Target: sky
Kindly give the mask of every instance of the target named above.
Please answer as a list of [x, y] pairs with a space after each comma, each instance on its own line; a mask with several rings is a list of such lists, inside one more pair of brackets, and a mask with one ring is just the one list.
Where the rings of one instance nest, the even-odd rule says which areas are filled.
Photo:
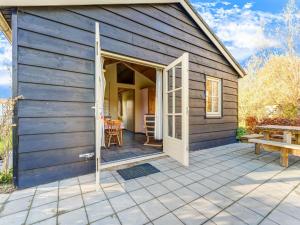
[[[288, 0], [190, 0], [199, 13], [241, 65], [244, 66], [250, 57], [263, 51], [278, 49], [282, 47], [282, 42], [280, 39], [280, 31], [276, 28], [278, 23], [282, 25], [282, 13]], [[11, 96], [11, 46], [0, 31], [0, 98], [6, 98]], [[300, 8], [300, 0], [296, 0], [298, 8]], [[300, 20], [300, 13], [298, 13], [298, 17]]]

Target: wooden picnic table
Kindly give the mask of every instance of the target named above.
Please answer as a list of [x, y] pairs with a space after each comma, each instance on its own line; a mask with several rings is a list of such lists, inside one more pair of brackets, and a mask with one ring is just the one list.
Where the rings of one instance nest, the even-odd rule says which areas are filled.
[[269, 140], [270, 138], [270, 134], [273, 132], [279, 132], [277, 131], [283, 132], [283, 141], [289, 144], [291, 144], [293, 135], [295, 136], [296, 140], [295, 139], [295, 144], [300, 144], [300, 126], [290, 126], [272, 125], [262, 125], [256, 127], [259, 131], [263, 133], [266, 140]]

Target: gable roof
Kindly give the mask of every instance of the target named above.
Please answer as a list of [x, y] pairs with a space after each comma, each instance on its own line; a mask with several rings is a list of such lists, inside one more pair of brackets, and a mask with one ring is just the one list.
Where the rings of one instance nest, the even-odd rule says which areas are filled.
[[[132, 0], [128, 1], [118, 0], [84, 0], [86, 1], [78, 0], [45, 0], [41, 1], [31, 0], [1, 0], [1, 6], [7, 7], [24, 6], [49, 6], [72, 5], [102, 5], [111, 4], [109, 5], [116, 4], [140, 4], [163, 3], [179, 3], [186, 11], [203, 31], [218, 49], [229, 62], [240, 76], [242, 77], [247, 74], [244, 70], [222, 43], [194, 8], [188, 0]], [[0, 28], [6, 29], [6, 36], [11, 38], [11, 29], [7, 29], [7, 26], [3, 27], [5, 24], [4, 17], [0, 17]]]

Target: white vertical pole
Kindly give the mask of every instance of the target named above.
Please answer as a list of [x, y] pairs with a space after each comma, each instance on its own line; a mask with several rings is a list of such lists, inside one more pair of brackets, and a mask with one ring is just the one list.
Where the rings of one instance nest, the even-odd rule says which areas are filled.
[[95, 24], [95, 139], [96, 155], [95, 159], [96, 167], [96, 190], [100, 190], [100, 164], [101, 160], [100, 156], [101, 144], [101, 139], [99, 138], [101, 130], [100, 131], [101, 121], [101, 117], [99, 107], [100, 107], [99, 103], [100, 85], [100, 78], [102, 70], [101, 66], [100, 53], [100, 29], [99, 24], [97, 21]]

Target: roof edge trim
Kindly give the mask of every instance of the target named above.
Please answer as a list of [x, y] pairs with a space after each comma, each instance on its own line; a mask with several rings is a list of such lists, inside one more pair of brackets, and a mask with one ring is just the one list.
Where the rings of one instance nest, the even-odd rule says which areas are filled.
[[166, 3], [173, 3], [180, 2], [180, 0], [132, 0], [128, 1], [120, 0], [87, 0], [83, 1], [81, 0], [45, 0], [41, 1], [31, 0], [1, 0], [1, 7], [25, 6], [49, 6], [70, 5], [91, 5], [120, 4], [135, 4]]
[[0, 31], [2, 31], [7, 39], [8, 39], [9, 42], [12, 43], [12, 31], [9, 25], [5, 19], [2, 13], [0, 11]]
[[208, 24], [205, 22], [199, 14], [189, 2], [185, 0], [180, 0], [180, 3], [189, 14], [192, 18], [203, 31], [216, 46], [221, 52], [224, 56], [234, 68], [241, 77], [243, 77], [247, 74], [244, 70], [231, 54], [216, 35], [214, 33], [210, 28]]

